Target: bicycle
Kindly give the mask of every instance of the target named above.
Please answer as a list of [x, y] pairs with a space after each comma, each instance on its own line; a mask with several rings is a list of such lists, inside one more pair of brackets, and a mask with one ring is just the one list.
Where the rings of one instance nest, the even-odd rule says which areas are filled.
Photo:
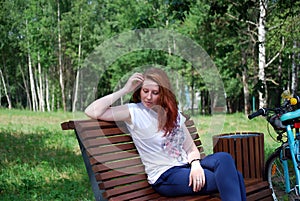
[[273, 192], [272, 194], [274, 201], [289, 200], [300, 200], [299, 191], [300, 193], [300, 131], [299, 133], [300, 125], [300, 109], [298, 109], [299, 97], [296, 99], [290, 96], [283, 94], [284, 102], [279, 108], [262, 108], [253, 113], [248, 116], [249, 120], [259, 116], [264, 116], [268, 122], [268, 125], [271, 125], [277, 134], [276, 140], [270, 133], [269, 126], [268, 128], [269, 133], [274, 140], [282, 144], [267, 158], [265, 165], [264, 179], [267, 180]]

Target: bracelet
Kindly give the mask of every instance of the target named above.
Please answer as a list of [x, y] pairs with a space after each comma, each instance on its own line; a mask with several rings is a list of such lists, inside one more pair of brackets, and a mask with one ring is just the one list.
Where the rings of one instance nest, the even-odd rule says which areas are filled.
[[189, 162], [190, 166], [194, 161], [200, 161], [202, 159], [197, 159], [199, 158], [191, 160], [190, 164]]

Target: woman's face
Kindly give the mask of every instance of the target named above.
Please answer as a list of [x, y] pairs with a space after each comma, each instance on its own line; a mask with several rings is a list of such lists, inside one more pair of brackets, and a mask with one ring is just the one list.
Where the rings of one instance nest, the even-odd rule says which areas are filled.
[[160, 96], [159, 85], [155, 82], [149, 79], [145, 79], [142, 85], [141, 91], [140, 93], [141, 101], [145, 107], [150, 108], [158, 104], [159, 98]]

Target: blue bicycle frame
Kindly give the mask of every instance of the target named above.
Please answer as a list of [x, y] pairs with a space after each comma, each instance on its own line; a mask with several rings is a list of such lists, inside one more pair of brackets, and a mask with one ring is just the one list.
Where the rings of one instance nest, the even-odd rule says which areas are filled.
[[[299, 178], [300, 180], [299, 174], [300, 176], [296, 154], [298, 158], [299, 148], [299, 139], [300, 135], [299, 133], [299, 128], [294, 135], [293, 129], [292, 127], [293, 123], [288, 123], [286, 126], [286, 131], [288, 140], [288, 144], [290, 149], [292, 162], [294, 167], [294, 171], [296, 176], [296, 190], [295, 188], [297, 195], [300, 191], [300, 187], [299, 185], [300, 183]], [[283, 168], [284, 168], [285, 182], [285, 190], [287, 194], [291, 191], [289, 174], [288, 167], [288, 161], [286, 160], [282, 160]], [[284, 114], [280, 118], [283, 123], [287, 121], [289, 121], [293, 122], [293, 120], [300, 118], [300, 109], [298, 109], [298, 110]], [[282, 150], [280, 155], [282, 159], [282, 157]]]

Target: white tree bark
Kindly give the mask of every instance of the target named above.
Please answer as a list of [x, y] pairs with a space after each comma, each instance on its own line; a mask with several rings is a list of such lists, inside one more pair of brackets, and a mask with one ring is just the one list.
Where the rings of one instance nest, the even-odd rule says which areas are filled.
[[51, 97], [51, 111], [54, 111], [55, 105], [55, 87], [53, 84], [52, 88]]
[[30, 83], [31, 95], [32, 105], [32, 109], [33, 111], [37, 111], [37, 104], [38, 106], [37, 102], [37, 99], [35, 86], [35, 82], [32, 68], [32, 64], [31, 59], [30, 50], [28, 50], [28, 63], [29, 75]]
[[258, 28], [258, 40], [259, 46], [258, 44], [259, 49], [259, 53], [258, 57], [259, 63], [259, 68], [258, 77], [262, 82], [262, 90], [264, 91], [259, 91], [259, 107], [266, 107], [267, 103], [267, 101], [266, 101], [268, 96], [267, 93], [267, 89], [265, 73], [266, 60], [266, 56], [265, 51], [266, 53], [265, 47], [266, 31], [265, 26], [266, 22], [266, 18], [267, 4], [268, 0], [260, 0], [260, 12]]
[[40, 54], [38, 51], [38, 73], [39, 85], [38, 89], [39, 105], [39, 110], [43, 112], [45, 111], [44, 93], [44, 92], [42, 73], [40, 59]]
[[[80, 25], [79, 36], [78, 53], [78, 66], [76, 74], [75, 86], [74, 90], [73, 101], [72, 108], [72, 112], [75, 112], [76, 110], [76, 106], [78, 99], [78, 93], [79, 83], [80, 73], [81, 57], [81, 49], [82, 33], [82, 29], [81, 18], [80, 21]], [[80, 9], [80, 13], [81, 15], [82, 8]]]
[[0, 71], [0, 75], [2, 82], [4, 90], [5, 95], [8, 103], [8, 109], [11, 109], [12, 107], [11, 100], [9, 94], [8, 94], [6, 85], [4, 77], [1, 68]]
[[61, 89], [62, 101], [63, 106], [63, 110], [66, 111], [66, 105], [65, 90], [63, 76], [62, 56], [62, 51], [61, 36], [60, 19], [60, 5], [59, 0], [57, 0], [57, 12], [58, 30], [58, 53], [59, 77], [59, 81]]
[[38, 109], [37, 105], [38, 107], [37, 99], [34, 76], [33, 71], [31, 55], [30, 46], [29, 38], [30, 38], [28, 31], [28, 23], [26, 19], [26, 27], [28, 40], [27, 43], [28, 64], [28, 68], [29, 78], [31, 94], [32, 108], [33, 111], [35, 111]]
[[[296, 62], [296, 57], [295, 52], [293, 52], [292, 57], [292, 70], [291, 74], [292, 72], [291, 78], [292, 76], [291, 81], [291, 91], [294, 96], [297, 92], [298, 84], [298, 70]], [[294, 40], [293, 48], [296, 52], [297, 45], [297, 42], [295, 41]]]
[[45, 77], [45, 93], [46, 107], [48, 112], [51, 111], [50, 106], [50, 101], [49, 97], [50, 99], [49, 94], [49, 82], [47, 74]]

